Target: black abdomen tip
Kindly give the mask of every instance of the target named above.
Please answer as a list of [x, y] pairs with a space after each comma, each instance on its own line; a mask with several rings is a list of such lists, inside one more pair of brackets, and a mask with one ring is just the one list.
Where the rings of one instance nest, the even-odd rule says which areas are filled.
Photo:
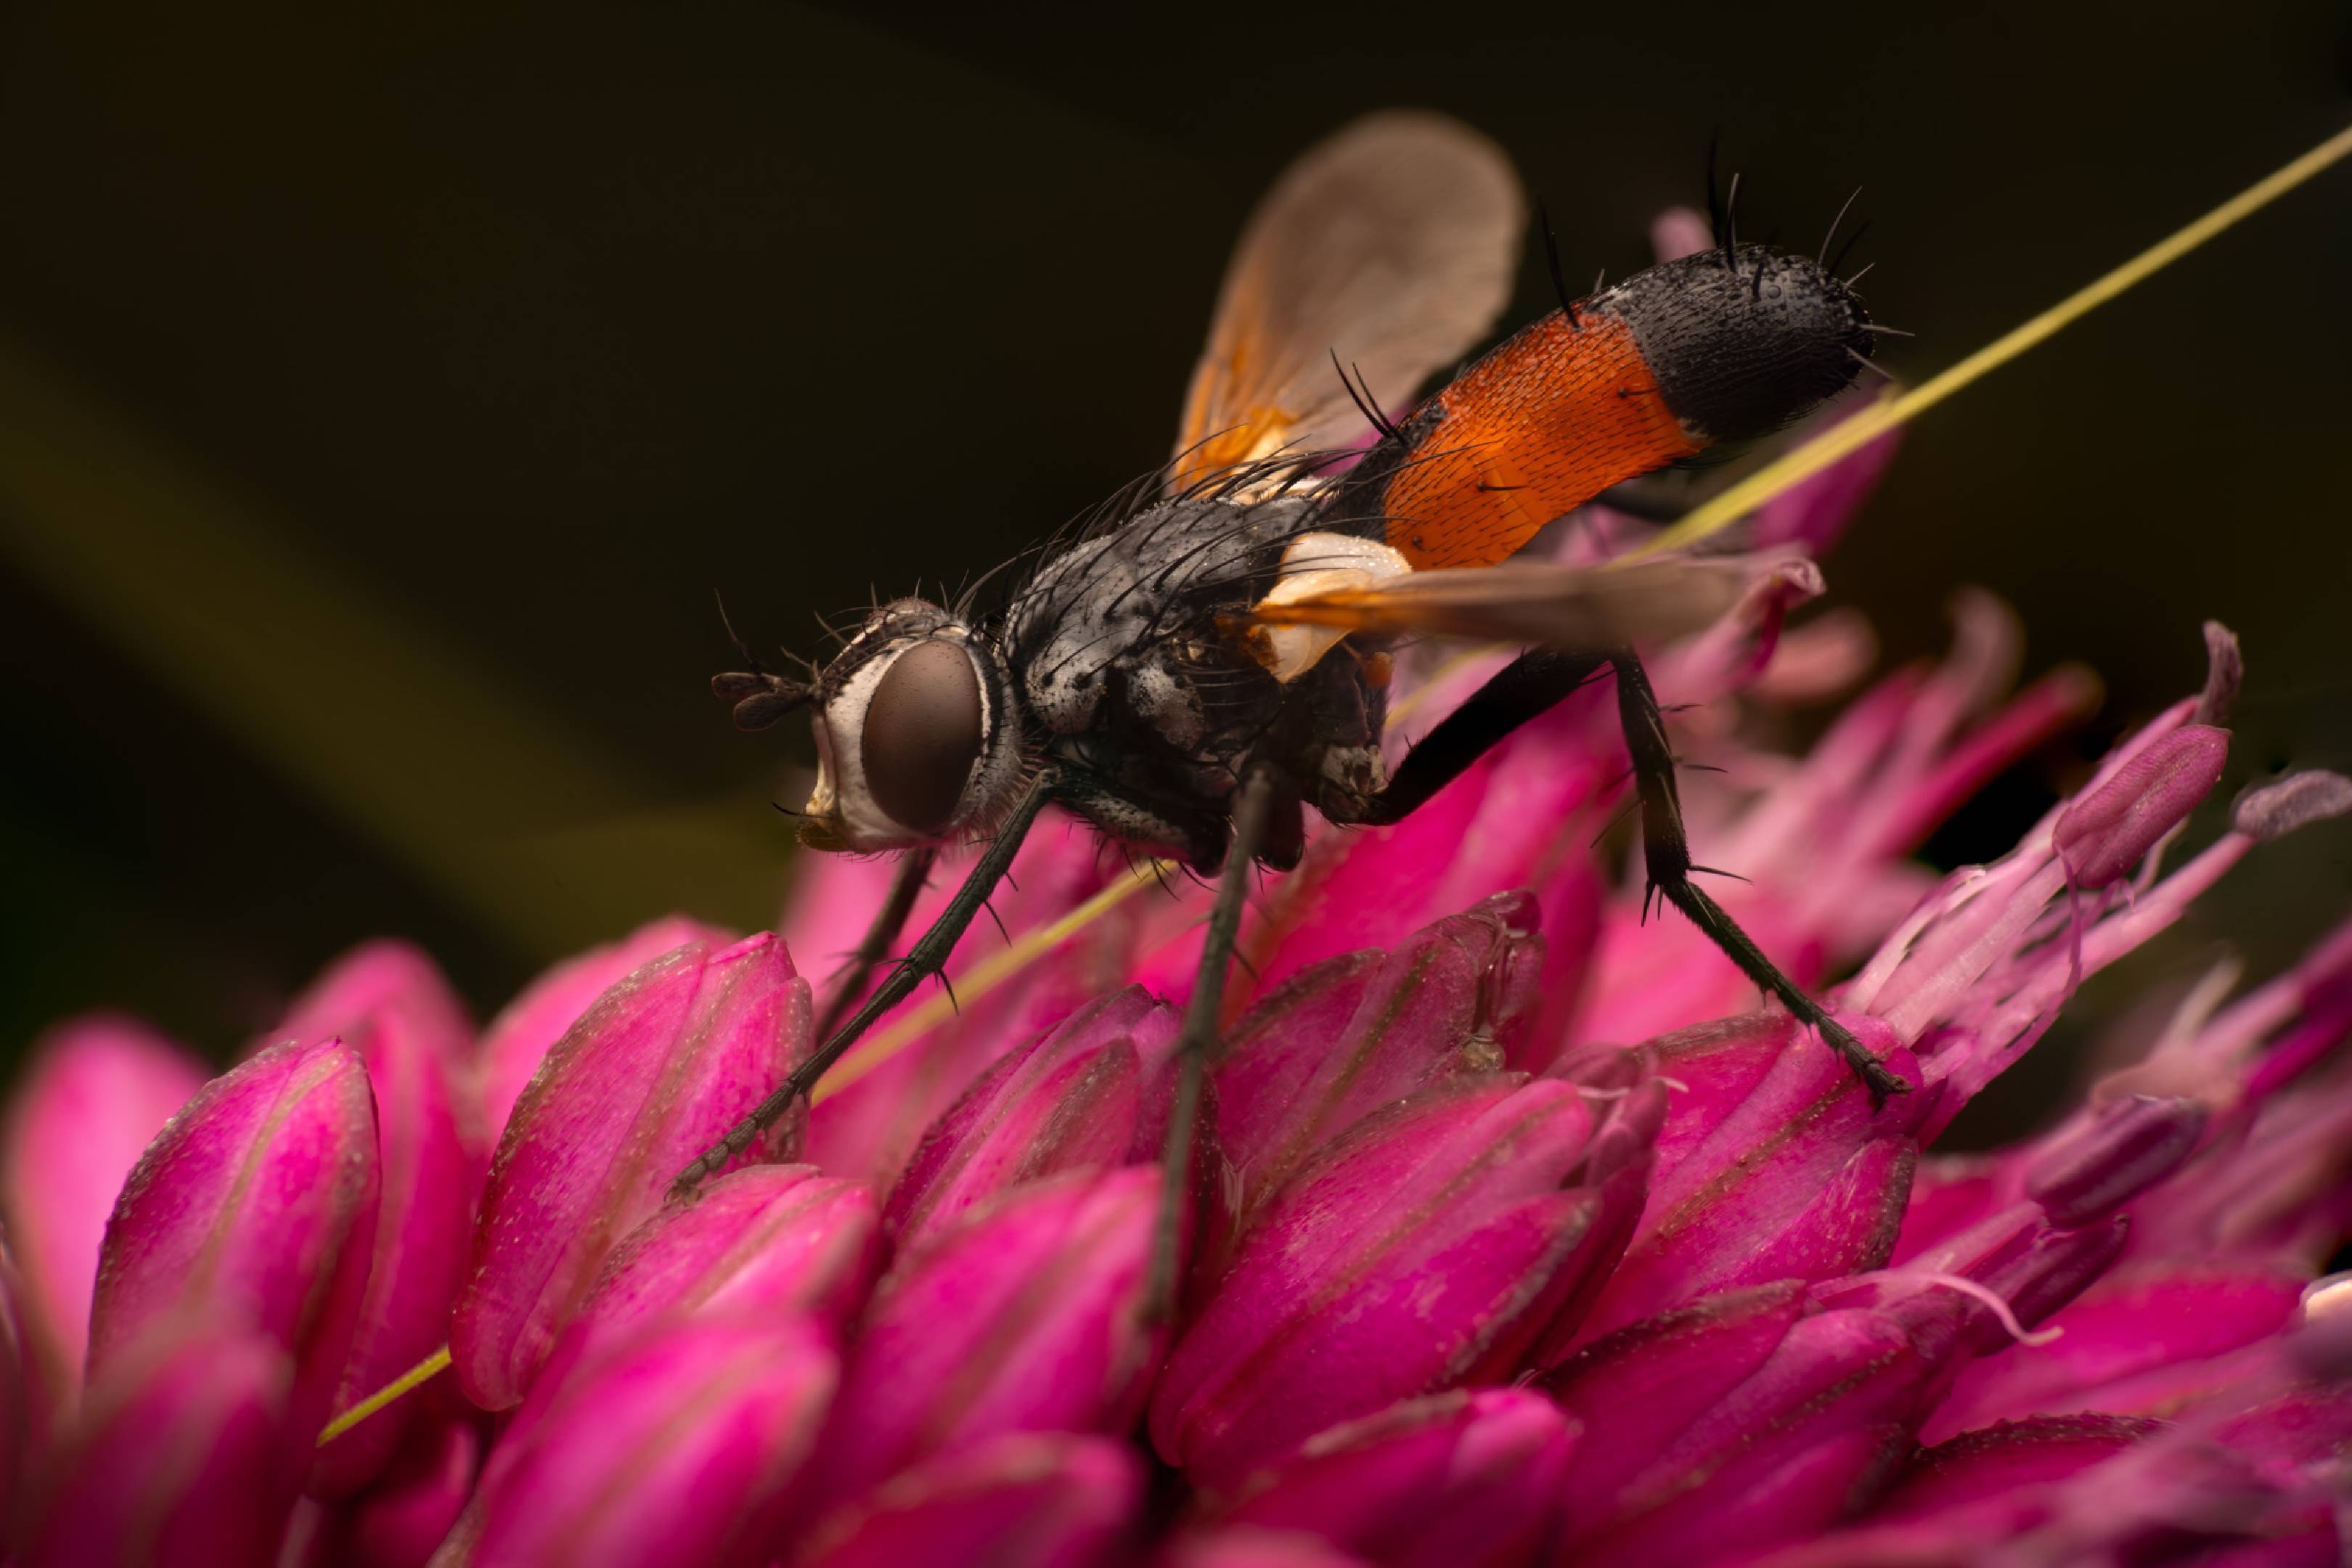
[[1721, 248], [1697, 253], [1646, 269], [1593, 301], [1593, 308], [1610, 310], [1625, 320], [1669, 409], [1692, 435], [1710, 443], [1752, 438], [1780, 427], [1849, 385], [1874, 347], [1867, 313], [1857, 295], [1811, 258], [1747, 244], [1727, 258]]

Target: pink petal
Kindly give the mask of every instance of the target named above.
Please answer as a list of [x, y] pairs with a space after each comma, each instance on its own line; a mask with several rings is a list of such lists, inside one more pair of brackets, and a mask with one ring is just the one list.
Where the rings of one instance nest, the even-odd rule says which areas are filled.
[[1122, 1559], [1143, 1489], [1139, 1468], [1125, 1446], [1103, 1437], [1023, 1432], [939, 1458], [901, 1475], [809, 1536], [789, 1561], [798, 1568], [902, 1568], [908, 1564], [960, 1563], [1019, 1564], [1021, 1568], [1104, 1568]]
[[94, 1383], [149, 1335], [174, 1331], [194, 1316], [223, 1330], [258, 1332], [286, 1350], [296, 1363], [288, 1415], [297, 1426], [323, 1425], [348, 1359], [372, 1257], [381, 1198], [375, 1118], [364, 1065], [355, 1050], [333, 1041], [269, 1047], [203, 1088], [151, 1144], [124, 1186], [107, 1229], [91, 1314], [89, 1377]]
[[32, 1498], [32, 1517], [17, 1563], [27, 1568], [126, 1568], [163, 1562], [196, 1568], [247, 1568], [269, 1562], [295, 1496], [310, 1430], [289, 1416], [292, 1366], [282, 1346], [265, 1333], [166, 1323], [131, 1352], [112, 1358], [94, 1374], [69, 1442], [54, 1458], [51, 1473]]
[[471, 1421], [444, 1417], [413, 1426], [402, 1449], [366, 1491], [350, 1502], [333, 1543], [333, 1561], [360, 1568], [425, 1568], [450, 1531], [473, 1489], [484, 1443]]
[[1574, 1428], [1547, 1398], [1521, 1390], [1495, 1389], [1410, 1401], [1319, 1435], [1296, 1455], [1254, 1480], [1218, 1517], [1228, 1523], [1306, 1531], [1382, 1568], [1497, 1568], [1528, 1561], [1549, 1530], [1574, 1443]]
[[691, 942], [717, 949], [735, 940], [720, 930], [677, 915], [649, 922], [625, 937], [560, 963], [538, 977], [509, 1004], [482, 1035], [474, 1072], [478, 1138], [485, 1153], [495, 1147], [513, 1108], [550, 1050], [608, 989], [654, 960]]
[[[677, 1173], [769, 1091], [810, 1048], [809, 994], [777, 938], [761, 934], [720, 951], [691, 945], [639, 970], [605, 994], [558, 1044], [515, 1108], [493, 1163], [450, 1336], [458, 1386], [479, 1405], [499, 1410], [518, 1404], [614, 1243], [657, 1210]], [[747, 1154], [747, 1162], [786, 1152], [798, 1131], [789, 1117]]]
[[1349, 1554], [1317, 1536], [1295, 1531], [1276, 1531], [1237, 1525], [1188, 1531], [1169, 1543], [1166, 1550], [1151, 1560], [1156, 1568], [1366, 1568], [1365, 1560]]
[[2100, 1463], [2146, 1437], [2158, 1424], [2145, 1419], [2097, 1414], [2007, 1422], [1962, 1434], [1921, 1451], [1895, 1489], [1873, 1513], [1880, 1521], [1933, 1517], [1992, 1504], [1997, 1507]]
[[656, 1563], [682, 1567], [761, 1564], [773, 1555], [793, 1483], [813, 1449], [836, 1380], [835, 1355], [820, 1331], [794, 1319], [762, 1320], [727, 1315], [667, 1319], [614, 1344], [580, 1368], [500, 1438], [467, 1518], [441, 1561], [475, 1567]]
[[90, 1304], [107, 1220], [125, 1180], [149, 1142], [205, 1080], [205, 1071], [186, 1052], [134, 1020], [97, 1014], [56, 1026], [42, 1037], [9, 1107], [0, 1162], [0, 1197], [9, 1244], [21, 1273], [24, 1324], [45, 1407], [69, 1410], [79, 1386], [87, 1353]]
[[1119, 1431], [1134, 1421], [1165, 1337], [1144, 1323], [1143, 1288], [1161, 1185], [1156, 1167], [1133, 1167], [1100, 1175], [1078, 1171], [1012, 1190], [952, 1225], [940, 1228], [898, 1262], [877, 1292], [848, 1355], [836, 1417], [827, 1436], [826, 1491], [852, 1497], [910, 1465], [1011, 1431]]

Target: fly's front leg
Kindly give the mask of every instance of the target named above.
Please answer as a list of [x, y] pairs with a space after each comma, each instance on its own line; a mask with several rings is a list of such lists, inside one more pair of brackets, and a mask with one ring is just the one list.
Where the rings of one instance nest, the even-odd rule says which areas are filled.
[[1223, 993], [1243, 913], [1244, 901], [1255, 857], [1265, 842], [1276, 794], [1270, 771], [1255, 766], [1245, 773], [1235, 803], [1232, 837], [1207, 927], [1195, 983], [1181, 1025], [1175, 1052], [1179, 1077], [1165, 1143], [1162, 1197], [1155, 1231], [1146, 1302], [1156, 1321], [1173, 1316], [1181, 1222], [1191, 1173], [1192, 1144], [1208, 1058], [1217, 1046]]
[[887, 897], [844, 969], [837, 974], [814, 1033], [819, 1039], [830, 1038], [866, 984], [876, 966], [894, 952], [914, 905], [937, 859], [937, 851], [929, 846], [908, 851], [899, 859]]
[[743, 1121], [678, 1173], [671, 1188], [674, 1195], [687, 1194], [742, 1152], [796, 1100], [802, 1097], [865, 1030], [929, 976], [940, 973], [955, 945], [1009, 868], [1024, 837], [1058, 788], [1058, 776], [1048, 768], [1033, 780], [939, 917], [865, 1003]]
[[1622, 649], [1609, 656], [1615, 671], [1620, 718], [1641, 803], [1647, 882], [1643, 900], [1644, 914], [1653, 895], [1673, 904], [1759, 986], [1779, 998], [1798, 1019], [1816, 1029], [1867, 1087], [1874, 1108], [1909, 1087], [1775, 966], [1741, 928], [1691, 878], [1693, 864], [1680, 812], [1673, 756], [1659, 706], [1637, 657]]

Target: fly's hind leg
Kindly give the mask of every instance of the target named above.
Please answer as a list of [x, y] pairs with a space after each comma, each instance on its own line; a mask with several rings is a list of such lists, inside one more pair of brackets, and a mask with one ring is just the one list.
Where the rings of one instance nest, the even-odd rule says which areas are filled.
[[1694, 868], [1681, 816], [1673, 755], [1660, 709], [1638, 658], [1628, 649], [1601, 651], [1538, 650], [1521, 655], [1439, 723], [1397, 766], [1386, 788], [1349, 816], [1372, 825], [1396, 822], [1408, 816], [1519, 726], [1538, 716], [1607, 668], [1615, 674], [1620, 715], [1642, 808], [1648, 899], [1655, 897], [1676, 907], [1755, 984], [1781, 1001], [1797, 1018], [1817, 1030], [1868, 1088], [1874, 1105], [1907, 1086], [1781, 972], [1725, 911], [1690, 879]]
[[1269, 770], [1255, 766], [1245, 772], [1234, 803], [1232, 836], [1207, 925], [1196, 980], [1181, 1023], [1176, 1050], [1178, 1081], [1164, 1147], [1162, 1195], [1153, 1241], [1146, 1303], [1155, 1321], [1165, 1321], [1174, 1314], [1181, 1226], [1192, 1165], [1192, 1147], [1208, 1060], [1217, 1045], [1223, 993], [1239, 931], [1248, 880], [1275, 813], [1276, 784]]
[[1694, 868], [1681, 816], [1673, 755], [1658, 703], [1637, 657], [1622, 649], [1609, 657], [1615, 672], [1620, 718], [1641, 803], [1646, 876], [1644, 911], [1653, 895], [1676, 907], [1758, 986], [1779, 998], [1798, 1019], [1818, 1031], [1867, 1088], [1874, 1108], [1908, 1086], [1777, 967], [1738, 924], [1690, 878]]

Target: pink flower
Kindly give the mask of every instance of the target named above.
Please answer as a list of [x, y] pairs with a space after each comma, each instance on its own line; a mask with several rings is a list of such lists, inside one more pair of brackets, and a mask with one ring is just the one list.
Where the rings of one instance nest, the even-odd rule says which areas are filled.
[[[1179, 1230], [1186, 1269], [1165, 1322], [1144, 1298], [1178, 1014], [1200, 945], [1198, 898], [1135, 896], [1082, 826], [1039, 831], [996, 905], [1018, 955], [983, 921], [952, 965], [961, 1013], [926, 1000], [879, 1026], [819, 1089], [817, 1107], [685, 1200], [669, 1178], [812, 1047], [812, 984], [857, 943], [892, 868], [854, 860], [804, 865], [783, 940], [661, 922], [550, 972], [470, 1047], [462, 1011], [413, 950], [366, 948], [320, 979], [276, 1045], [195, 1096], [123, 1185], [94, 1293], [75, 1286], [72, 1237], [167, 1108], [172, 1058], [147, 1052], [120, 1096], [67, 1092], [102, 1048], [58, 1046], [14, 1110], [5, 1199], [30, 1237], [26, 1321], [53, 1342], [90, 1309], [92, 1384], [79, 1416], [32, 1435], [15, 1545], [24, 1562], [125, 1560], [165, 1529], [254, 1560], [460, 1563], [612, 1558], [831, 1568], [955, 1560], [1216, 1568], [1643, 1563], [1822, 1565], [2336, 1562], [2352, 1431], [2352, 1281], [2318, 1277], [2352, 1232], [2352, 923], [2288, 973], [2242, 991], [2223, 973], [2105, 1043], [2090, 1091], [2036, 1136], [1978, 1155], [1939, 1150], [1956, 1115], [2040, 1042], [2082, 986], [2177, 921], [2240, 859], [2352, 807], [2352, 782], [2316, 772], [2258, 783], [2202, 837], [2193, 810], [2228, 773], [2235, 639], [2210, 627], [2207, 688], [2147, 722], [1997, 861], [1937, 877], [1906, 858], [1959, 801], [2086, 708], [2095, 683], [2067, 669], [2009, 696], [2019, 633], [1990, 598], [1962, 595], [1954, 651], [1865, 689], [1802, 758], [1753, 745], [1774, 702], [1853, 679], [1871, 640], [1852, 616], [1785, 624], [1820, 576], [1789, 554], [1755, 557], [1738, 605], [1652, 663], [1675, 731], [1693, 840], [1744, 877], [1721, 900], [1909, 1089], [1883, 1106], [1692, 929], [1643, 918], [1639, 884], [1592, 851], [1623, 801], [1624, 758], [1607, 690], [1577, 693], [1394, 828], [1321, 835], [1251, 903]], [[1758, 544], [1821, 543], [1843, 526], [1883, 446], [1787, 494], [1751, 526]], [[429, 1352], [444, 1333], [457, 1374], [312, 1456], [320, 1417]], [[1404, 661], [1399, 744], [1493, 664]], [[1559, 548], [1596, 560], [1640, 526], [1597, 510]], [[918, 921], [947, 897], [951, 863], [919, 900]]]
[[[721, 950], [694, 943], [643, 967], [604, 994], [551, 1052], [507, 1123], [492, 1166], [449, 1339], [458, 1380], [468, 1397], [489, 1409], [520, 1404], [563, 1323], [569, 1321], [614, 1243], [657, 1209], [676, 1172], [710, 1142], [811, 1047], [809, 991], [775, 938], [761, 935]], [[767, 1140], [772, 1152], [785, 1152], [798, 1130], [788, 1121]]]

